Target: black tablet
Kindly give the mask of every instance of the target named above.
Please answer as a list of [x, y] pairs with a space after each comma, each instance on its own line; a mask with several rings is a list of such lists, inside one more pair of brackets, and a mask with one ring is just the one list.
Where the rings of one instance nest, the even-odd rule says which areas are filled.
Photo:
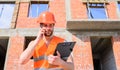
[[54, 55], [57, 55], [56, 51], [58, 51], [60, 54], [62, 59], [66, 61], [68, 57], [71, 53], [76, 42], [61, 42], [63, 43], [58, 43], [56, 49], [54, 53]]

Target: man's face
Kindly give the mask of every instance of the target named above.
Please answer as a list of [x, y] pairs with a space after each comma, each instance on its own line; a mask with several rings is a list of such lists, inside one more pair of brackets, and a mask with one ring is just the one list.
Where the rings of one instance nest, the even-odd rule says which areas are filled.
[[40, 26], [41, 28], [45, 30], [45, 31], [44, 35], [48, 37], [50, 37], [53, 33], [54, 28], [54, 24], [53, 23], [49, 24], [47, 24], [41, 23]]

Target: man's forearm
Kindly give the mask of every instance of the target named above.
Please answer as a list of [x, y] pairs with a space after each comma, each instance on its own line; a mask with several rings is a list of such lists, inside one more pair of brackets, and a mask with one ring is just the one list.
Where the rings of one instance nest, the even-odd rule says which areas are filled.
[[62, 64], [61, 65], [64, 70], [74, 70], [74, 64], [71, 62], [62, 62]]
[[20, 62], [21, 64], [25, 64], [32, 56], [34, 52], [34, 50], [39, 41], [38, 39], [37, 39], [33, 41], [29, 44], [27, 49], [21, 54], [20, 58]]

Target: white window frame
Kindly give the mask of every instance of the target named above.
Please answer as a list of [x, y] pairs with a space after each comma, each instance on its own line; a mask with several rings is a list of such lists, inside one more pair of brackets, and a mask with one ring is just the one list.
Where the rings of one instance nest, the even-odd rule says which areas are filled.
[[33, 16], [32, 11], [32, 6], [31, 8], [32, 4], [47, 4], [48, 4], [46, 11], [49, 10], [49, 3], [48, 1], [31, 1], [29, 6], [29, 10], [28, 17], [34, 18], [38, 17], [40, 13], [38, 12], [39, 10], [38, 9], [41, 7], [39, 5], [37, 6], [37, 11], [36, 9], [37, 16]]
[[[90, 4], [96, 4], [96, 6], [93, 7], [97, 8], [97, 4], [103, 4], [103, 7], [101, 6], [101, 8], [104, 8], [105, 9], [106, 19], [108, 19], [108, 15], [106, 10], [106, 3], [89, 3], [88, 1], [86, 5], [87, 6], [87, 10], [88, 11], [87, 14], [88, 14], [88, 17], [89, 19], [94, 19], [94, 18], [91, 18], [91, 15], [90, 14], [91, 14], [90, 8], [92, 8], [92, 6], [91, 7], [89, 6]], [[99, 8], [99, 6], [98, 7]], [[90, 17], [90, 18], [89, 17]], [[95, 19], [96, 19], [96, 18]], [[102, 19], [102, 18], [101, 19]]]

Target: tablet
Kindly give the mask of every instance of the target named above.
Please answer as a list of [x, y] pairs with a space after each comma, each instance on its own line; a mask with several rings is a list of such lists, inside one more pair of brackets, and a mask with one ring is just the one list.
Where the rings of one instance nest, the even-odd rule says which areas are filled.
[[58, 51], [60, 54], [62, 59], [66, 61], [69, 56], [71, 53], [76, 42], [61, 42], [63, 43], [58, 43], [56, 49], [54, 53], [55, 57], [57, 55], [56, 51]]

